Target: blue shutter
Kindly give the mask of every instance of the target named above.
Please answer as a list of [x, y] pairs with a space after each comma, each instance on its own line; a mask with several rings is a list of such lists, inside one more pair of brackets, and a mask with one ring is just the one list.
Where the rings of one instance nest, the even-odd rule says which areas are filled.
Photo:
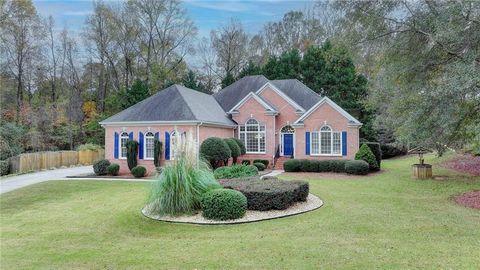
[[133, 140], [133, 132], [130, 132], [129, 135], [129, 140]]
[[114, 159], [118, 159], [119, 151], [119, 135], [116, 131], [114, 134]]
[[346, 156], [347, 154], [347, 133], [346, 131], [342, 131], [342, 156]]
[[306, 132], [305, 135], [305, 147], [306, 145], [305, 151], [306, 155], [310, 155], [310, 132]]
[[159, 132], [156, 132], [155, 135], [154, 135], [156, 140], [159, 140]]
[[141, 132], [139, 132], [139, 159], [144, 159], [144, 134]]
[[167, 132], [165, 132], [165, 158], [166, 160], [170, 160], [170, 134]]

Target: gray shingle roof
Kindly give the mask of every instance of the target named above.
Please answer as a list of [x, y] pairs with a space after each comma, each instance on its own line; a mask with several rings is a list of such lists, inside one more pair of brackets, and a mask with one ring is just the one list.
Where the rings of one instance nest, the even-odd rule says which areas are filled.
[[180, 85], [173, 85], [165, 89], [138, 103], [101, 122], [106, 124], [116, 122], [153, 121], [200, 121], [214, 123], [224, 125], [236, 125], [226, 116], [225, 112], [216, 101], [213, 96], [190, 89]]
[[262, 75], [256, 75], [254, 76], [246, 76], [216, 93], [214, 96], [222, 108], [226, 111], [228, 111], [244, 98], [249, 92], [255, 92], [268, 82], [270, 82], [274, 85], [295, 102], [306, 110], [310, 108], [322, 98], [311, 89], [296, 79], [280, 80], [274, 80], [270, 81]]

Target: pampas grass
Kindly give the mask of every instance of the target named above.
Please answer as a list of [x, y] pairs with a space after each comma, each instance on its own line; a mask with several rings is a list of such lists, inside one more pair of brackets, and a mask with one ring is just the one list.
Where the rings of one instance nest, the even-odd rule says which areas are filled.
[[172, 139], [176, 141], [173, 146], [174, 160], [165, 166], [157, 180], [153, 183], [148, 200], [148, 211], [154, 214], [176, 216], [183, 214], [191, 214], [200, 208], [200, 199], [202, 194], [212, 189], [222, 188], [215, 179], [213, 173], [205, 162], [198, 159], [197, 145], [192, 136], [192, 132], [189, 132], [187, 136], [182, 136], [178, 131]]

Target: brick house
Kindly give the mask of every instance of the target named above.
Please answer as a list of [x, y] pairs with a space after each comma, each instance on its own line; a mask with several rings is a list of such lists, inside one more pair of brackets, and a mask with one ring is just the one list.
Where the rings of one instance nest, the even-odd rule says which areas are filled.
[[246, 76], [213, 95], [206, 94], [178, 85], [173, 85], [109, 118], [99, 123], [105, 128], [105, 156], [112, 162], [120, 164], [122, 172], [128, 172], [125, 144], [130, 138], [139, 142], [138, 164], [144, 166], [150, 171], [154, 170], [153, 159], [153, 142], [155, 138], [163, 142], [164, 150], [161, 162], [168, 162], [174, 158], [172, 151], [172, 133], [176, 131], [182, 134], [189, 132], [200, 143], [207, 138], [213, 136], [225, 138], [236, 137], [244, 141], [248, 153], [240, 159], [267, 159], [279, 169], [286, 158], [330, 159], [352, 159], [359, 148], [359, 130], [361, 123], [327, 97], [321, 97], [298, 80], [269, 80], [263, 76]]

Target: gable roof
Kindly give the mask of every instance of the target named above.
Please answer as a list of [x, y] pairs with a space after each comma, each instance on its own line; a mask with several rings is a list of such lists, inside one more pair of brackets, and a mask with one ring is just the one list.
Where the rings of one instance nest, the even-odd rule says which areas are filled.
[[277, 88], [290, 99], [293, 101], [305, 110], [309, 109], [319, 101], [321, 97], [311, 89], [296, 79], [280, 80], [268, 80], [264, 75], [256, 75], [252, 76], [248, 76], [244, 77], [214, 94], [214, 97], [225, 111], [229, 111], [245, 97], [251, 92], [256, 92], [268, 83], [270, 83]]
[[99, 124], [108, 124], [124, 122], [184, 122], [188, 121], [197, 122], [206, 122], [221, 125], [233, 126], [236, 124], [226, 116], [225, 112], [216, 101], [213, 96], [190, 89], [180, 85], [173, 85], [134, 105], [104, 120]]
[[253, 98], [265, 108], [267, 112], [268, 111], [274, 113], [278, 113], [278, 112], [275, 107], [263, 98], [255, 93], [256, 92], [250, 92], [238, 103], [228, 112], [226, 112], [230, 114], [232, 113], [236, 113], [234, 112], [250, 99]]
[[299, 118], [294, 122], [294, 125], [301, 124], [303, 124], [303, 121], [312, 113], [322, 105], [326, 103], [333, 107], [333, 108], [345, 117], [349, 121], [349, 125], [356, 126], [362, 126], [363, 124], [355, 118], [330, 99], [327, 97], [323, 97], [322, 99], [313, 106]]

